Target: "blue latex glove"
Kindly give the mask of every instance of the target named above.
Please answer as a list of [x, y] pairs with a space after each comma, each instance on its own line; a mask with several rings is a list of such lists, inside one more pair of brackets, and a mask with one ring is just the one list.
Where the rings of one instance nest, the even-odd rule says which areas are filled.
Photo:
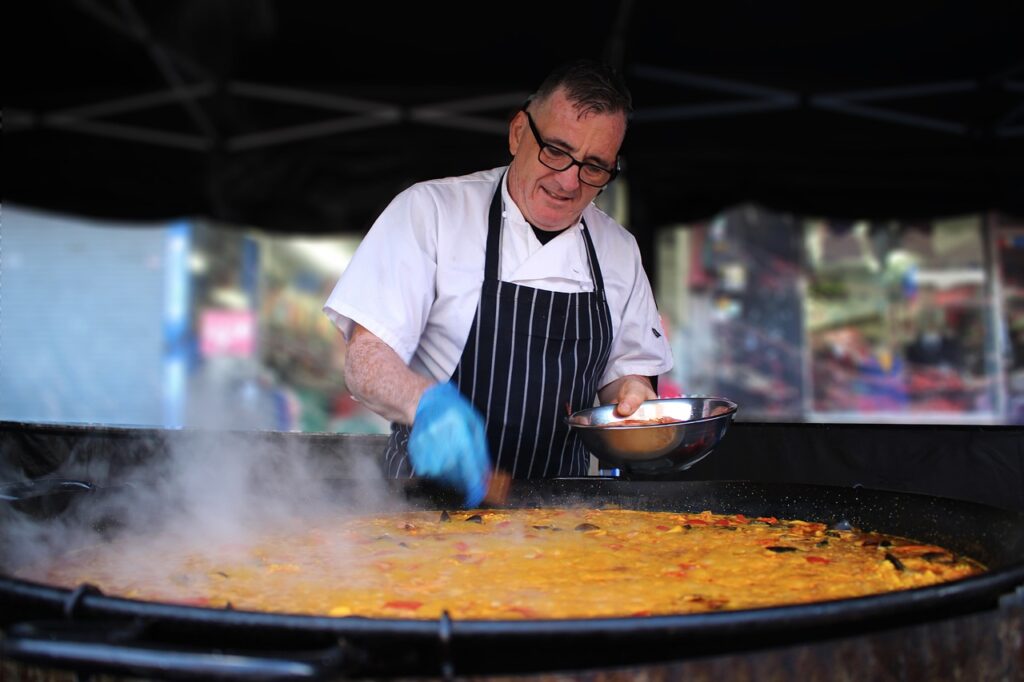
[[484, 421], [481, 415], [452, 383], [439, 383], [426, 390], [418, 403], [408, 446], [410, 456], [417, 475], [439, 478], [464, 492], [466, 507], [475, 507], [481, 502], [486, 492], [490, 473], [490, 460]]

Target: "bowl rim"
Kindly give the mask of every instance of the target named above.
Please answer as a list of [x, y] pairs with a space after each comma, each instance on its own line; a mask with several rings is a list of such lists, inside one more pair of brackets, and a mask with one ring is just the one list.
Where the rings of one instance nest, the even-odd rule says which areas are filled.
[[[674, 422], [651, 424], [626, 425], [615, 428], [628, 430], [669, 427], [677, 427], [682, 424], [694, 424], [728, 417], [732, 418], [738, 410], [739, 405], [733, 400], [720, 396], [700, 394], [693, 394], [666, 398], [660, 398], [648, 400], [641, 404], [679, 401], [691, 399], [716, 400], [728, 403], [729, 407], [727, 411], [716, 415]], [[611, 407], [616, 403], [608, 403], [579, 410], [562, 418], [569, 427], [583, 430], [607, 428], [607, 423], [601, 424], [582, 424], [573, 422], [573, 419], [585, 414]], [[620, 419], [628, 419], [631, 417], [624, 417]]]

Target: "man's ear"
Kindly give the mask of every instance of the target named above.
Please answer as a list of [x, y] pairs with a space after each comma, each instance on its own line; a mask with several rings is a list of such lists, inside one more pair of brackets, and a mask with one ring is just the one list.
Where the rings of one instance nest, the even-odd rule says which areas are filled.
[[511, 120], [509, 126], [509, 150], [513, 157], [517, 154], [518, 149], [522, 141], [522, 137], [524, 133], [526, 124], [526, 117], [524, 111], [519, 111]]

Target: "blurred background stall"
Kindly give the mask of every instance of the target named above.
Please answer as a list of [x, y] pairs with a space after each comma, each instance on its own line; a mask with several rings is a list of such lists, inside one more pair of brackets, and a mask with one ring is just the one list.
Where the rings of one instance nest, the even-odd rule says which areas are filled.
[[[545, 20], [497, 27], [485, 7], [445, 8], [267, 0], [182, 0], [170, 3], [42, 0], [16, 6], [4, 48], [33, 63], [33, 71], [14, 69], [5, 88], [3, 133], [6, 169], [0, 231], [0, 420], [284, 431], [380, 433], [387, 426], [344, 390], [344, 345], [320, 307], [373, 220], [391, 197], [418, 180], [470, 172], [507, 162], [507, 121], [550, 67], [573, 56], [605, 58], [624, 71], [637, 106], [622, 154], [623, 172], [597, 202], [635, 234], [678, 362], [659, 384], [663, 395], [719, 393], [740, 403], [739, 421], [1024, 424], [1024, 4], [896, 4], [882, 12], [760, 3], [689, 6], [677, 16], [656, 2], [524, 3], [523, 14]], [[551, 26], [569, 27], [584, 40], [552, 39]]]

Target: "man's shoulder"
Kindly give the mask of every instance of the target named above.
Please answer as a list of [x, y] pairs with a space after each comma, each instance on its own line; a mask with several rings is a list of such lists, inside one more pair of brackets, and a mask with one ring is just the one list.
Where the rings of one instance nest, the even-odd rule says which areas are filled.
[[458, 176], [451, 176], [427, 180], [415, 183], [406, 192], [440, 195], [452, 194], [470, 191], [478, 191], [483, 192], [492, 191], [506, 167], [498, 167]]
[[625, 227], [594, 204], [590, 204], [584, 211], [583, 216], [587, 223], [595, 243], [595, 247], [599, 249], [603, 248], [612, 249], [632, 248], [636, 241], [635, 236]]

